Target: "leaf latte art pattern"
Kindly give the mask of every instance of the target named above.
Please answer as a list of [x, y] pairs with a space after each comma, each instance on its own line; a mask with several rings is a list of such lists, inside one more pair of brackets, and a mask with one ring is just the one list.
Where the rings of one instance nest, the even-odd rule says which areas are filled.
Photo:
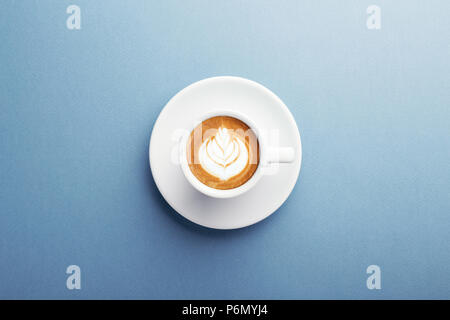
[[249, 159], [249, 154], [245, 142], [237, 135], [229, 132], [227, 128], [220, 127], [215, 135], [210, 137], [203, 142], [199, 150], [199, 161], [204, 170], [210, 174], [222, 180], [226, 180], [242, 172], [247, 166]]

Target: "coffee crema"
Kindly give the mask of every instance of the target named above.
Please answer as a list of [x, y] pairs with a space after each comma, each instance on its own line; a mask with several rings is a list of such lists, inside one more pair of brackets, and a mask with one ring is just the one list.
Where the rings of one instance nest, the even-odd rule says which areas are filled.
[[244, 122], [236, 118], [228, 116], [216, 116], [205, 120], [192, 131], [187, 142], [187, 160], [190, 170], [199, 181], [210, 187], [223, 190], [236, 188], [247, 182], [254, 174], [259, 164], [259, 144], [256, 136], [252, 129]]

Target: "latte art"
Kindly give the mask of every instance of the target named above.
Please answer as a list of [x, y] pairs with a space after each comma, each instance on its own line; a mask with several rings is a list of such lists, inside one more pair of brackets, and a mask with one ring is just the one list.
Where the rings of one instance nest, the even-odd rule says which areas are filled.
[[222, 127], [218, 129], [217, 134], [204, 141], [201, 146], [199, 152], [199, 160], [201, 165], [205, 171], [221, 180], [226, 180], [242, 172], [245, 168], [249, 160], [248, 151], [244, 141], [235, 134], [230, 134], [228, 129]]
[[192, 173], [200, 182], [212, 188], [225, 190], [236, 188], [246, 183], [254, 174], [259, 164], [259, 145], [257, 137], [251, 128], [244, 122], [236, 118], [228, 116], [216, 116], [205, 120], [195, 127], [191, 133], [187, 142], [186, 149], [187, 162]]

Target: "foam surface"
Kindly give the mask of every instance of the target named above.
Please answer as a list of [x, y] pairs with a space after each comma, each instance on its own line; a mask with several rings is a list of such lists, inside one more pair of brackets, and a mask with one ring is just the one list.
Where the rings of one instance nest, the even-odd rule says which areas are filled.
[[248, 164], [249, 156], [247, 148], [244, 142], [236, 135], [231, 134], [227, 128], [219, 128], [216, 135], [213, 136], [203, 142], [199, 150], [199, 160], [203, 169], [212, 175], [222, 180], [226, 180], [242, 172]]

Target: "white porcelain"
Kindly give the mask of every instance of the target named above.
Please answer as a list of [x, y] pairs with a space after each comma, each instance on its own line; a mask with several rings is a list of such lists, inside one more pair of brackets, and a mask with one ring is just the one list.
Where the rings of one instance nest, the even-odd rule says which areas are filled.
[[[264, 219], [278, 209], [288, 197], [295, 185], [300, 171], [302, 152], [300, 135], [293, 116], [281, 100], [267, 88], [253, 81], [238, 77], [225, 76], [205, 79], [192, 84], [176, 94], [164, 107], [154, 125], [150, 141], [149, 154], [150, 166], [155, 183], [166, 201], [180, 214], [189, 220], [202, 226], [219, 229], [233, 229], [248, 226]], [[249, 181], [242, 186], [249, 189], [239, 191], [239, 196], [223, 199], [200, 192], [196, 186], [185, 176], [186, 172], [180, 163], [180, 143], [199, 120], [225, 111], [236, 115], [259, 132], [278, 132], [280, 143], [273, 143], [271, 134], [258, 137], [270, 151], [265, 153], [265, 166], [260, 166], [262, 171], [254, 182]], [[270, 162], [277, 158], [283, 160], [293, 158], [291, 163]], [[286, 148], [273, 152], [273, 146]], [[250, 182], [249, 187], [244, 186]]]
[[[238, 196], [248, 191], [256, 185], [265, 172], [264, 168], [271, 163], [288, 163], [293, 161], [295, 157], [294, 149], [290, 147], [269, 146], [265, 140], [264, 135], [259, 134], [261, 130], [255, 122], [245, 115], [239, 112], [226, 109], [208, 113], [199, 118], [191, 128], [185, 133], [180, 141], [180, 150], [179, 159], [182, 170], [186, 178], [193, 187], [207, 196], [224, 199]], [[248, 125], [256, 135], [258, 139], [259, 147], [260, 161], [257, 169], [251, 178], [244, 184], [234, 189], [222, 190], [212, 188], [204, 184], [197, 179], [189, 168], [186, 152], [187, 142], [191, 132], [203, 121], [215, 116], [230, 116], [239, 119]]]

